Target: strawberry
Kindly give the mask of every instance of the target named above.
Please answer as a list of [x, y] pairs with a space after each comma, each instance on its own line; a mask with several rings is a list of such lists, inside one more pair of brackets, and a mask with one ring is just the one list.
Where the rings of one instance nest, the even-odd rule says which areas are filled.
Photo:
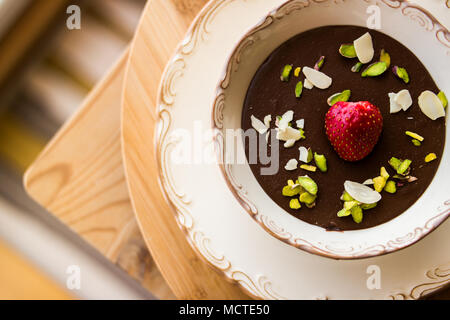
[[379, 109], [366, 100], [362, 102], [338, 102], [331, 107], [326, 115], [325, 123], [326, 133], [329, 140], [340, 157], [347, 161], [357, 161], [361, 160], [370, 154], [378, 141], [383, 128], [383, 119]]

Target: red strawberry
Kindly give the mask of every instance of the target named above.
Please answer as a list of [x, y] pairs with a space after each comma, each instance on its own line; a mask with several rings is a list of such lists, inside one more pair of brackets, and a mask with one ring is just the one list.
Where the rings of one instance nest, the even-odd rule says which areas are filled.
[[377, 143], [382, 131], [383, 123], [383, 119], [379, 109], [367, 101], [361, 102], [338, 102], [331, 107], [326, 115], [325, 123], [326, 133], [335, 150], [342, 159], [349, 161], [359, 161], [369, 155]]

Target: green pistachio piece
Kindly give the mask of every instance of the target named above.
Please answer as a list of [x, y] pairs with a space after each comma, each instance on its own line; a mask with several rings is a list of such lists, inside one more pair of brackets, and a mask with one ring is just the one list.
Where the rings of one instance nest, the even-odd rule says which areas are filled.
[[297, 195], [301, 192], [301, 188], [300, 187], [292, 188], [292, 186], [288, 186], [290, 185], [286, 186], [282, 189], [282, 195], [288, 197], [292, 197]]
[[424, 141], [424, 138], [416, 133], [410, 131], [406, 131], [405, 134], [410, 137], [419, 141], [422, 142]]
[[433, 161], [437, 159], [437, 155], [435, 153], [432, 153], [428, 154], [425, 158], [425, 162], [428, 163]]
[[300, 139], [306, 139], [305, 132], [303, 129], [299, 129], [300, 133]]
[[446, 96], [444, 92], [442, 91], [440, 91], [437, 95], [441, 102], [444, 108], [446, 108], [448, 105], [448, 101]]
[[346, 201], [354, 201], [354, 198], [349, 195], [348, 192], [344, 191], [343, 196], [342, 194], [341, 200]]
[[375, 208], [377, 205], [377, 203], [372, 203], [374, 204], [362, 204], [360, 205], [361, 209], [365, 210], [369, 210]]
[[350, 98], [351, 94], [351, 90], [345, 90], [342, 92], [334, 94], [328, 98], [327, 102], [329, 106], [333, 106], [335, 103], [340, 102], [347, 102]]
[[357, 62], [351, 69], [352, 72], [356, 73], [360, 72], [360, 71], [362, 68], [363, 64], [361, 62]]
[[317, 197], [316, 195], [312, 195], [307, 192], [305, 192], [301, 194], [299, 199], [301, 203], [305, 203], [306, 205], [310, 205], [314, 203], [315, 202]]
[[386, 184], [386, 178], [380, 176], [373, 179], [374, 184], [374, 188], [377, 192], [381, 192], [385, 186]]
[[375, 62], [367, 67], [362, 73], [361, 76], [364, 77], [374, 77], [378, 76], [382, 74], [387, 70], [387, 66], [385, 62]]
[[357, 201], [346, 201], [344, 204], [344, 209], [349, 210], [350, 210], [356, 206], [359, 206], [360, 203]]
[[420, 141], [416, 139], [412, 139], [412, 141], [413, 145], [417, 147], [421, 146], [421, 142]]
[[392, 194], [396, 193], [397, 189], [396, 188], [396, 183], [394, 181], [390, 180], [386, 183], [386, 185], [384, 189], [387, 192]]
[[299, 81], [296, 86], [295, 90], [295, 94], [296, 98], [300, 98], [302, 94], [303, 90], [303, 85], [302, 81]]
[[293, 65], [285, 65], [282, 71], [281, 77], [281, 81], [285, 82], [289, 81], [290, 75], [293, 68]]
[[407, 85], [410, 81], [409, 75], [405, 68], [400, 67], [396, 66], [395, 65], [392, 69], [393, 73], [399, 78], [403, 80]]
[[314, 156], [311, 148], [308, 148], [308, 150], [307, 163], [309, 163], [313, 160]]
[[305, 177], [300, 177], [298, 178], [298, 182], [300, 185], [302, 187], [309, 193], [312, 195], [317, 195], [318, 191], [318, 187], [314, 180], [311, 179], [311, 178], [304, 176]]
[[298, 199], [291, 199], [289, 205], [291, 209], [297, 210], [301, 208], [301, 205]]
[[325, 156], [324, 155], [320, 155], [316, 153], [314, 153], [314, 158], [316, 165], [322, 173], [323, 172], [327, 172], [327, 161]]
[[315, 70], [319, 71], [322, 67], [324, 63], [325, 59], [325, 56], [321, 56], [317, 62], [316, 63], [314, 67]]
[[351, 209], [351, 214], [354, 221], [354, 222], [358, 223], [358, 224], [362, 222], [363, 218], [363, 211], [360, 206], [356, 206]]
[[338, 217], [346, 217], [351, 215], [351, 210], [348, 210], [344, 208], [345, 209], [340, 210], [337, 214]]
[[295, 77], [299, 77], [301, 71], [301, 67], [297, 67], [294, 71], [294, 75]]
[[339, 49], [339, 53], [344, 57], [349, 58], [356, 58], [357, 56], [356, 51], [353, 44], [342, 44]]
[[388, 68], [389, 68], [389, 67], [391, 63], [391, 59], [389, 54], [383, 49], [382, 48], [380, 55], [380, 60], [381, 62], [385, 62]]
[[389, 160], [389, 163], [393, 169], [397, 171], [400, 166], [402, 162], [400, 159], [393, 157]]
[[301, 165], [300, 168], [304, 170], [312, 172], [316, 172], [317, 171], [317, 167], [309, 165]]
[[402, 175], [406, 173], [408, 170], [412, 162], [412, 161], [407, 159], [403, 161], [397, 170], [397, 173]]
[[383, 178], [388, 179], [390, 176], [385, 167], [381, 167], [380, 172], [380, 174]]

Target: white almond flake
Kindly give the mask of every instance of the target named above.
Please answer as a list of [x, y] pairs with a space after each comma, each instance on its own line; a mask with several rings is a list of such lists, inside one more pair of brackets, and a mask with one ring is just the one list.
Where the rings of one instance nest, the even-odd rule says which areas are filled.
[[397, 94], [393, 93], [389, 93], [390, 103], [390, 112], [391, 114], [396, 113], [402, 110], [402, 106], [398, 104], [395, 100]]
[[301, 120], [297, 120], [296, 123], [297, 128], [302, 129], [304, 129], [304, 125], [305, 121], [304, 119], [299, 119]]
[[319, 88], [322, 89], [326, 89], [330, 87], [332, 83], [332, 79], [328, 76], [322, 72], [321, 72], [309, 67], [303, 67], [303, 72], [305, 76], [314, 86]]
[[293, 140], [297, 141], [301, 139], [301, 132], [298, 130], [291, 127], [287, 127], [286, 129], [277, 129], [277, 139], [286, 142], [292, 139]]
[[433, 120], [435, 120], [441, 117], [445, 117], [445, 110], [443, 107], [442, 103], [438, 97], [437, 96], [437, 95], [432, 92], [427, 90], [422, 93], [419, 97], [418, 102], [419, 102], [419, 106], [424, 114], [428, 117]]
[[401, 106], [404, 112], [405, 111], [406, 111], [412, 106], [413, 102], [412, 98], [409, 91], [406, 89], [404, 89], [397, 93], [396, 97], [395, 98], [395, 102]]
[[289, 148], [293, 147], [296, 141], [297, 140], [291, 139], [287, 141], [286, 141], [284, 145], [285, 148]]
[[252, 127], [260, 134], [264, 134], [266, 133], [268, 129], [263, 122], [258, 119], [254, 116], [252, 114], [251, 119]]
[[307, 79], [305, 79], [304, 82], [304, 88], [308, 89], [310, 90], [314, 88], [314, 85]]
[[362, 203], [367, 204], [372, 204], [376, 203], [380, 201], [382, 197], [381, 197], [380, 193], [365, 185], [358, 183], [350, 181], [346, 181], [344, 184], [345, 191], [354, 199]]
[[296, 159], [293, 159], [289, 160], [285, 167], [286, 170], [288, 171], [292, 171], [297, 169], [298, 167], [298, 161]]
[[309, 152], [308, 149], [302, 146], [302, 147], [299, 148], [299, 150], [300, 154], [299, 159], [301, 162], [308, 163], [308, 156]]
[[278, 128], [280, 128], [282, 130], [286, 129], [289, 125], [289, 123], [293, 120], [294, 112], [295, 111], [289, 110], [283, 115], [281, 119], [278, 123]]
[[373, 185], [374, 184], [373, 179], [368, 179], [364, 182], [362, 183], [365, 185]]
[[359, 38], [354, 41], [354, 47], [358, 58], [360, 62], [364, 64], [368, 63], [372, 60], [374, 56], [374, 52], [373, 43], [371, 35], [367, 32]]
[[264, 117], [264, 123], [267, 128], [270, 128], [270, 124], [272, 120], [272, 116], [270, 115], [268, 115]]

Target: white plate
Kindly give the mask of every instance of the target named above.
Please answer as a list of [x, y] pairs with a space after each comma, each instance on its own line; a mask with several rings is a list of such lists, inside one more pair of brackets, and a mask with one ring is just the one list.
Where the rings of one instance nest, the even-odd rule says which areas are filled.
[[[158, 142], [158, 159], [161, 164], [162, 186], [168, 198], [177, 210], [178, 221], [187, 234], [194, 248], [215, 267], [223, 272], [227, 278], [237, 281], [247, 292], [257, 297], [269, 299], [312, 299], [316, 298], [349, 299], [415, 298], [443, 287], [450, 282], [450, 244], [449, 237], [450, 225], [448, 221], [426, 238], [413, 246], [390, 255], [355, 261], [337, 261], [305, 253], [274, 238], [259, 227], [236, 200], [226, 184], [215, 161], [214, 148], [211, 135], [205, 137], [203, 146], [197, 146], [195, 135], [201, 135], [212, 126], [211, 115], [216, 86], [221, 77], [224, 64], [235, 45], [250, 28], [283, 2], [279, 0], [213, 0], [204, 9], [167, 68], [162, 83], [159, 105], [160, 115]], [[316, 5], [323, 9], [336, 11], [343, 6], [353, 11], [362, 5], [362, 1], [307, 1], [295, 1], [305, 12]], [[430, 29], [420, 11], [413, 8], [394, 8], [401, 2], [384, 0], [379, 6], [385, 6], [390, 10], [401, 10], [408, 13], [404, 18], [426, 29]], [[366, 284], [372, 271], [380, 272], [381, 288], [370, 290]], [[444, 213], [450, 212], [450, 201], [432, 204], [429, 209]], [[434, 77], [439, 66], [431, 67], [427, 66]], [[197, 157], [197, 149], [205, 152]], [[191, 136], [191, 145], [187, 141], [186, 136]], [[376, 1], [367, 1], [366, 7]]]

